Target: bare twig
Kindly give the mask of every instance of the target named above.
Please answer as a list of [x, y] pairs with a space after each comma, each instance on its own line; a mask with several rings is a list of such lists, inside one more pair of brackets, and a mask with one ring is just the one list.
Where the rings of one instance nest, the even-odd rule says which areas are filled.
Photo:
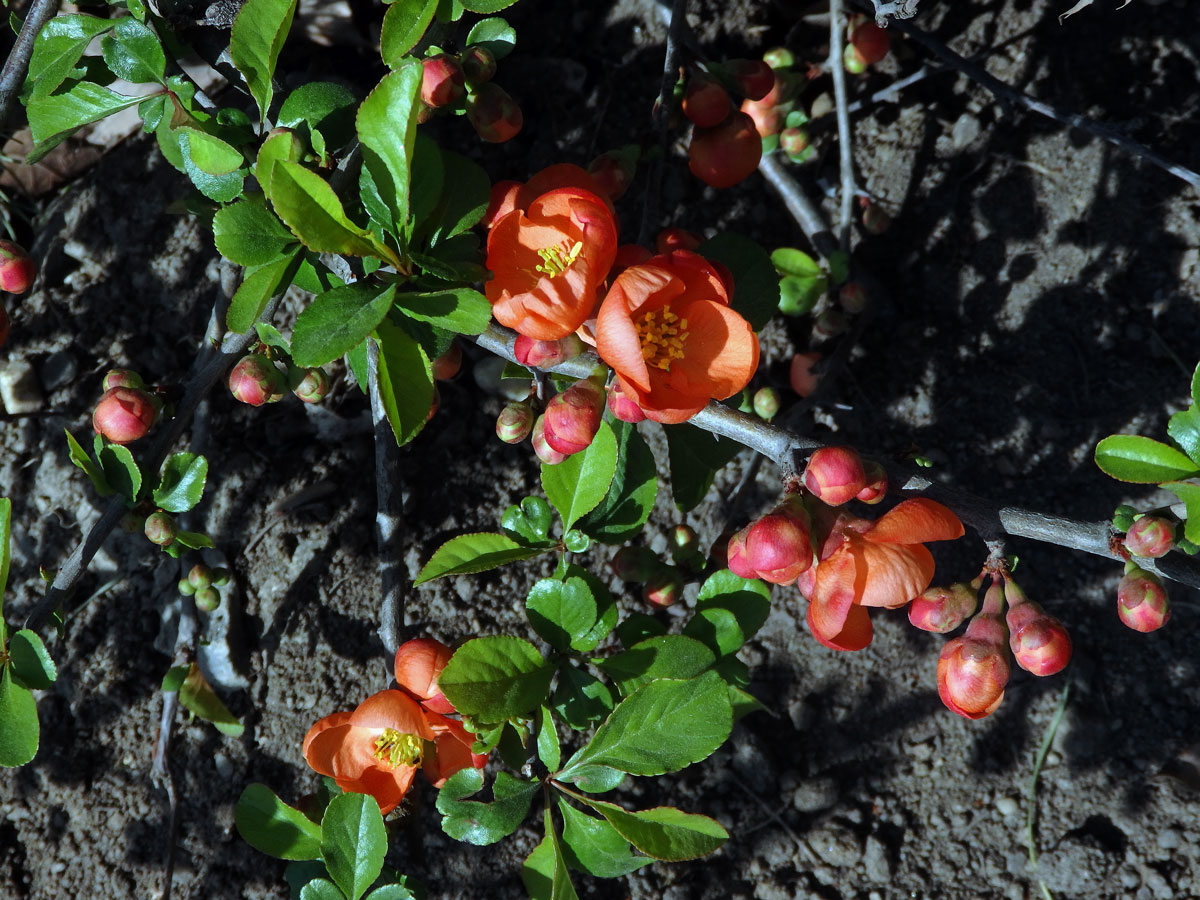
[[838, 133], [840, 179], [841, 189], [838, 240], [840, 249], [845, 252], [849, 251], [852, 205], [856, 191], [853, 167], [852, 139], [850, 126], [845, 68], [843, 64], [843, 33], [842, 0], [830, 0], [830, 53], [829, 66], [833, 77]]
[[686, 14], [687, 0], [673, 0], [668, 27], [660, 92], [654, 114], [655, 127], [659, 135], [659, 155], [653, 164], [647, 186], [639, 235], [639, 243], [644, 246], [652, 244], [652, 234], [657, 225], [661, 192], [662, 172], [669, 145], [669, 123], [674, 85], [678, 75], [679, 46], [686, 28]]
[[400, 454], [385, 412], [379, 386], [379, 344], [370, 337], [367, 342], [368, 390], [370, 396], [374, 433], [377, 511], [376, 516], [376, 534], [379, 553], [381, 579], [380, 624], [377, 632], [389, 657], [394, 656], [403, 638], [406, 573], [402, 555], [403, 515], [400, 476]]
[[24, 82], [32, 53], [35, 39], [47, 22], [56, 15], [59, 7], [59, 0], [33, 0], [13, 47], [0, 73], [0, 131], [5, 128], [14, 102]]
[[759, 171], [779, 194], [787, 209], [818, 253], [827, 259], [829, 255], [838, 249], [837, 242], [823, 218], [818, 207], [814, 204], [785, 171], [775, 154], [764, 154], [759, 164]]

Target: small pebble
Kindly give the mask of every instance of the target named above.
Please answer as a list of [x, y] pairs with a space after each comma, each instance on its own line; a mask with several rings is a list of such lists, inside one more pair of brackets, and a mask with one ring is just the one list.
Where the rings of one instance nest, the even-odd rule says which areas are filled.
[[1157, 837], [1157, 844], [1160, 849], [1170, 851], [1178, 849], [1182, 842], [1181, 834], [1176, 829], [1168, 828], [1160, 832]]
[[14, 359], [0, 370], [0, 398], [3, 402], [5, 410], [10, 414], [23, 414], [36, 412], [42, 408], [44, 399], [37, 377], [32, 365], [24, 359]]
[[997, 809], [1003, 816], [1008, 817], [1015, 816], [1019, 811], [1019, 805], [1015, 799], [1007, 796], [1002, 796], [996, 799], [995, 805]]

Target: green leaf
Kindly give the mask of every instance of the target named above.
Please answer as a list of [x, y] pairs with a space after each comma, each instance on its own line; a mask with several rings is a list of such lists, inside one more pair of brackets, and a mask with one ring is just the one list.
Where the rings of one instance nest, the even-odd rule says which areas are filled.
[[397, 293], [394, 304], [404, 315], [459, 334], [479, 334], [486, 330], [491, 320], [491, 306], [484, 295], [468, 287], [426, 293]]
[[[594, 574], [579, 566], [572, 564], [566, 568], [565, 577], [581, 579], [588, 587], [595, 602], [596, 610], [595, 623], [584, 633], [575, 637], [571, 644], [574, 650], [581, 652], [588, 652], [595, 649], [611, 632], [616, 625], [619, 615], [615, 600], [603, 581]], [[568, 535], [579, 532], [569, 532]]]
[[419, 104], [417, 100], [421, 89], [422, 67], [418, 61], [410, 59], [393, 72], [385, 76], [360, 106], [356, 119], [356, 127], [361, 146], [364, 166], [369, 172], [380, 197], [390, 214], [390, 230], [396, 231], [407, 221], [409, 206], [409, 190]]
[[429, 232], [438, 223], [433, 220], [433, 215], [443, 201], [443, 191], [451, 191], [454, 187], [446, 185], [446, 164], [447, 152], [443, 151], [435, 140], [418, 130], [413, 150], [410, 184], [410, 223], [412, 227], [411, 246], [423, 243]]
[[716, 663], [716, 656], [712, 650], [693, 638], [670, 634], [648, 638], [619, 653], [600, 662], [599, 667], [615, 681], [623, 695], [628, 695], [643, 685], [660, 678], [687, 679], [698, 675]]
[[179, 690], [179, 701], [187, 709], [195, 715], [210, 722], [222, 733], [232, 737], [238, 737], [244, 732], [244, 726], [229, 710], [212, 689], [197, 666], [193, 663]]
[[521, 502], [520, 506], [512, 505], [505, 510], [501, 520], [501, 528], [510, 537], [522, 544], [537, 544], [547, 540], [552, 521], [552, 512], [548, 503], [540, 497], [526, 497]]
[[770, 255], [770, 261], [777, 272], [784, 276], [794, 276], [802, 278], [814, 278], [822, 273], [820, 265], [808, 254], [793, 248], [784, 247], [774, 250]]
[[1186, 520], [1184, 524], [1184, 537], [1193, 543], [1200, 543], [1200, 485], [1187, 482], [1169, 482], [1162, 484], [1163, 488], [1177, 495], [1186, 505]]
[[12, 635], [8, 648], [10, 655], [13, 675], [23, 687], [33, 690], [46, 690], [51, 687], [57, 676], [56, 666], [46, 649], [40, 636], [32, 630], [22, 629]]
[[104, 60], [110, 70], [119, 77], [134, 83], [164, 83], [165, 73], [165, 54], [157, 35], [149, 28], [133, 18], [123, 18], [118, 20], [111, 32], [102, 39], [102, 51]]
[[798, 316], [805, 315], [812, 311], [819, 299], [823, 296], [828, 288], [823, 274], [817, 278], [807, 279], [791, 276], [784, 276], [779, 283], [778, 310], [786, 316]]
[[301, 262], [302, 253], [297, 249], [290, 254], [253, 269], [249, 269], [231, 300], [226, 317], [226, 325], [232, 332], [243, 333], [250, 329], [262, 314], [271, 298], [285, 291], [292, 282]]
[[661, 807], [643, 811], [630, 812], [614, 804], [589, 799], [588, 804], [607, 819], [619, 834], [648, 856], [665, 861], [684, 861], [706, 855], [720, 848], [729, 837], [728, 832], [716, 821], [707, 817], [686, 813], [671, 807]]
[[349, 900], [358, 900], [378, 877], [382, 869], [387, 848], [387, 835], [379, 805], [373, 796], [356, 793], [342, 793], [330, 801], [321, 823], [321, 855], [332, 879]]
[[707, 258], [724, 264], [732, 274], [734, 287], [730, 305], [746, 319], [757, 332], [772, 318], [778, 299], [778, 280], [769, 256], [757, 242], [737, 233], [727, 232], [706, 241], [698, 248], [698, 252]]
[[492, 14], [500, 11], [514, 4], [517, 0], [461, 0], [461, 4], [464, 9], [470, 12], [486, 15]]
[[521, 876], [530, 900], [551, 900], [555, 873], [556, 854], [553, 840], [553, 823], [548, 809], [543, 812], [544, 830], [543, 839], [525, 859], [522, 866]]
[[297, 240], [267, 206], [262, 195], [242, 198], [216, 211], [212, 224], [216, 248], [221, 255], [233, 263], [249, 267], [259, 266], [278, 261], [296, 246]]
[[27, 85], [32, 85], [31, 98], [41, 98], [50, 94], [68, 78], [82, 74], [82, 70], [76, 68], [85, 50], [94, 37], [114, 27], [116, 22], [87, 15], [74, 14], [59, 16], [50, 20], [35, 38], [26, 81]]
[[657, 496], [658, 484], [657, 464], [651, 451], [633, 424], [613, 419], [610, 423], [617, 441], [617, 458], [612, 483], [603, 500], [577, 523], [578, 527], [594, 539], [608, 544], [623, 544], [640, 532], [652, 510]]
[[460, 841], [480, 846], [492, 844], [514, 832], [524, 819], [533, 798], [540, 789], [539, 783], [520, 780], [504, 772], [498, 773], [493, 788], [494, 801], [490, 802], [470, 801], [462, 799], [480, 791], [483, 784], [483, 773], [478, 769], [468, 766], [451, 776], [437, 794], [436, 809], [443, 815], [442, 827], [446, 834]]
[[321, 858], [321, 828], [296, 809], [282, 802], [270, 788], [263, 784], [253, 783], [244, 789], [235, 806], [235, 823], [239, 833], [245, 841], [259, 851], [276, 858], [291, 860], [313, 860]]
[[318, 877], [303, 885], [300, 891], [299, 900], [345, 900], [345, 894], [332, 882], [324, 878]]
[[187, 149], [196, 168], [205, 174], [213, 176], [225, 176], [234, 173], [246, 163], [240, 151], [225, 141], [203, 130], [185, 126], [177, 129], [181, 136], [187, 136]]
[[827, 259], [830, 270], [831, 277], [834, 284], [840, 286], [848, 280], [850, 274], [851, 264], [851, 258], [849, 254], [841, 250], [837, 250], [830, 253]]
[[403, 57], [418, 44], [432, 20], [437, 6], [437, 0], [396, 0], [388, 8], [384, 16], [380, 38], [381, 55], [385, 64], [394, 69], [403, 63]]
[[371, 233], [350, 221], [332, 187], [317, 174], [294, 162], [278, 158], [270, 167], [270, 198], [277, 214], [293, 233], [311, 250], [354, 256], [383, 256], [393, 263], [398, 262], [391, 250], [379, 244]]
[[207, 477], [208, 463], [204, 456], [188, 452], [172, 454], [164, 464], [159, 483], [153, 492], [153, 498], [156, 505], [167, 512], [180, 513], [192, 509], [200, 500], [203, 494]]
[[481, 20], [473, 26], [468, 35], [466, 43], [468, 47], [475, 45], [481, 45], [490, 51], [497, 61], [505, 57], [513, 51], [517, 39], [516, 30], [503, 18], [495, 17]]
[[64, 137], [84, 125], [97, 121], [121, 110], [142, 102], [146, 98], [120, 95], [104, 87], [85, 81], [73, 85], [69, 90], [61, 93], [31, 98], [27, 105], [31, 136], [36, 144], [42, 144], [52, 139]]
[[556, 715], [572, 728], [581, 732], [607, 716], [614, 706], [614, 699], [609, 687], [590, 673], [569, 664], [561, 668], [551, 703]]
[[190, 671], [190, 665], [178, 665], [170, 668], [165, 675], [161, 684], [161, 690], [166, 693], [179, 692]]
[[395, 296], [395, 285], [382, 286], [368, 282], [357, 282], [330, 290], [315, 297], [296, 319], [292, 341], [293, 362], [299, 367], [311, 367], [325, 365], [352, 349], [375, 330], [385, 318]]
[[711, 486], [716, 472], [733, 458], [741, 448], [740, 444], [725, 438], [721, 438], [688, 424], [663, 426], [667, 439], [672, 491], [676, 505], [682, 511], [690, 510], [700, 503]]
[[397, 441], [401, 446], [413, 439], [425, 425], [429, 417], [434, 390], [430, 358], [420, 344], [404, 329], [386, 318], [377, 325], [375, 333], [380, 345], [379, 364], [379, 389], [384, 409]]
[[108, 444], [99, 451], [98, 456], [106, 480], [121, 497], [131, 506], [135, 503], [142, 484], [142, 477], [138, 466], [127, 447], [116, 444]]
[[1095, 460], [1100, 469], [1117, 480], [1136, 483], [1159, 483], [1184, 479], [1200, 474], [1200, 468], [1180, 451], [1152, 439], [1136, 435], [1112, 435], [1101, 440], [1096, 447]]
[[565, 529], [570, 529], [579, 518], [597, 506], [607, 493], [615, 472], [617, 457], [616, 439], [612, 428], [603, 421], [592, 443], [584, 450], [569, 456], [562, 463], [541, 466], [541, 482], [548, 499], [558, 510], [563, 519]]
[[273, 96], [272, 78], [281, 50], [289, 32], [297, 5], [297, 0], [246, 0], [235, 19], [230, 36], [229, 54], [233, 64], [243, 76], [260, 112], [260, 118], [266, 120]]
[[393, 884], [383, 884], [367, 895], [366, 900], [415, 900], [415, 896], [411, 890], [402, 884]]
[[111, 495], [114, 491], [105, 478], [102, 470], [93, 462], [84, 449], [73, 436], [69, 430], [64, 429], [69, 447], [69, 457], [72, 463], [86, 474], [97, 492], [101, 497]]
[[753, 636], [766, 620], [770, 610], [770, 593], [767, 585], [756, 579], [743, 579], [727, 569], [712, 574], [701, 586], [693, 619], [684, 627], [683, 634], [699, 640], [720, 656], [736, 652], [746, 640]]
[[1167, 430], [1169, 435], [1192, 461], [1200, 465], [1200, 412], [1195, 405], [1171, 416]]
[[353, 92], [343, 85], [335, 82], [316, 81], [302, 85], [294, 90], [282, 103], [277, 119], [277, 125], [306, 131], [316, 153], [324, 158], [327, 146], [336, 149], [347, 144], [354, 136], [354, 117], [357, 100]]
[[[246, 170], [239, 168], [218, 174], [206, 170], [206, 168], [224, 168], [229, 161], [224, 149], [213, 143], [216, 139], [202, 131], [190, 128], [180, 128], [169, 133], [164, 142], [172, 140], [177, 144], [181, 169], [196, 188], [206, 197], [219, 203], [230, 202], [242, 193]], [[197, 163], [193, 150], [193, 146], [203, 162], [203, 167]], [[161, 124], [159, 134], [164, 132]], [[225, 145], [230, 151], [234, 148]]]
[[619, 787], [626, 777], [625, 773], [607, 766], [591, 765], [585, 765], [572, 770], [569, 776], [558, 776], [562, 780], [572, 782], [582, 791], [595, 794], [606, 793]]
[[414, 587], [444, 575], [473, 574], [532, 557], [548, 551], [543, 547], [528, 547], [517, 543], [504, 535], [493, 533], [474, 533], [455, 537], [441, 546], [421, 570], [414, 582]]
[[631, 647], [651, 637], [664, 636], [667, 632], [666, 626], [656, 618], [642, 613], [633, 613], [624, 620], [617, 629], [617, 637], [626, 648]]
[[539, 709], [537, 723], [537, 747], [538, 757], [549, 772], [556, 772], [561, 762], [561, 750], [558, 735], [550, 711], [545, 705]]
[[293, 131], [281, 131], [270, 135], [263, 141], [255, 161], [254, 174], [267, 198], [272, 198], [273, 173], [275, 164], [281, 161], [298, 162], [304, 155], [305, 149], [299, 137]]
[[[479, 165], [466, 157], [452, 151], [440, 150], [442, 177], [436, 212], [437, 225], [433, 238], [434, 245], [443, 245], [449, 239], [467, 231], [481, 219], [490, 201], [491, 182], [486, 173]], [[414, 198], [413, 213], [416, 218], [422, 216], [422, 210]], [[414, 172], [420, 172], [420, 167], [414, 163]]]
[[685, 680], [659, 679], [641, 687], [619, 704], [610, 716], [597, 730], [590, 742], [573, 756], [562, 772], [564, 778], [575, 769], [587, 765], [602, 765], [635, 775], [658, 775], [679, 770], [707, 757], [727, 739], [732, 727], [732, 710], [725, 682], [713, 671]]
[[576, 809], [560, 797], [558, 807], [564, 823], [563, 841], [567, 858], [571, 865], [595, 877], [614, 878], [623, 876], [653, 862], [651, 858], [633, 856], [629, 842], [606, 820], [593, 817]]
[[1190, 387], [1190, 390], [1193, 406], [1200, 407], [1200, 364], [1198, 364], [1193, 374]]
[[457, 649], [439, 676], [438, 683], [444, 694], [458, 712], [486, 722], [498, 722], [529, 713], [546, 702], [554, 670], [530, 642], [511, 636], [487, 636], [470, 640]]
[[187, 531], [178, 531], [175, 538], [175, 542], [185, 547], [192, 549], [212, 548], [214, 544], [212, 539], [205, 534]]
[[26, 764], [36, 755], [39, 744], [39, 726], [36, 703], [30, 690], [15, 683], [8, 665], [2, 665], [0, 669], [0, 767], [14, 767]]
[[587, 583], [580, 577], [571, 577], [564, 580], [549, 578], [538, 581], [529, 592], [526, 603], [530, 623], [536, 632], [553, 647], [561, 652], [590, 649], [592, 647], [576, 646], [576, 642], [584, 643], [597, 619], [597, 604]]

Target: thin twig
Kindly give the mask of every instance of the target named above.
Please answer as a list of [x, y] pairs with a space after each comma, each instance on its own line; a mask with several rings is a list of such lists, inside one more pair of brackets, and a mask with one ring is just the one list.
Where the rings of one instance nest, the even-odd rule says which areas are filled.
[[760, 172], [780, 195], [788, 211], [801, 228], [812, 245], [822, 257], [828, 258], [838, 247], [836, 238], [830, 231], [818, 208], [806, 195], [786, 172], [775, 154], [764, 154], [758, 166]]
[[644, 246], [652, 245], [652, 234], [657, 227], [664, 162], [669, 148], [669, 123], [674, 87], [678, 74], [678, 59], [681, 36], [686, 29], [686, 14], [687, 0], [673, 0], [667, 34], [663, 72], [658, 100], [654, 115], [655, 126], [659, 136], [659, 155], [653, 164], [647, 186], [638, 243]]
[[48, 21], [55, 16], [59, 7], [59, 0], [34, 0], [21, 27], [15, 43], [0, 73], [0, 131], [5, 129], [13, 105], [25, 80], [36, 37]]
[[838, 131], [840, 181], [841, 189], [838, 240], [840, 249], [844, 252], [849, 252], [852, 205], [856, 191], [853, 167], [852, 140], [849, 115], [845, 68], [843, 64], [843, 33], [842, 0], [830, 0], [830, 54], [829, 65], [833, 79]]
[[376, 531], [382, 587], [378, 634], [389, 657], [394, 656], [403, 638], [406, 576], [402, 558], [403, 524], [402, 494], [400, 482], [400, 454], [385, 412], [379, 385], [379, 343], [370, 337], [367, 342], [368, 384], [374, 431], [377, 512], [376, 517]]

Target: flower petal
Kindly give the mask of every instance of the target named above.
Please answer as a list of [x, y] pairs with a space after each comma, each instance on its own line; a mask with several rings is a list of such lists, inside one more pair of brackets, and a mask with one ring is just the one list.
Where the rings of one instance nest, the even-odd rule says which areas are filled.
[[317, 721], [310, 729], [304, 739], [302, 746], [302, 754], [307, 757], [310, 744], [319, 734], [328, 729], [339, 726], [348, 724], [352, 712], [345, 711], [332, 714]]
[[903, 501], [882, 516], [864, 535], [866, 540], [875, 543], [915, 544], [933, 541], [956, 539], [964, 534], [963, 525], [956, 515], [943, 505], [925, 498], [913, 498]]
[[807, 619], [810, 630], [819, 643], [831, 649], [842, 651], [858, 651], [869, 645], [873, 637], [873, 627], [869, 614], [865, 608], [853, 605], [849, 610], [841, 630], [831, 636], [826, 636], [814, 625], [813, 604], [810, 604]]
[[399, 690], [390, 689], [376, 693], [362, 702], [351, 715], [350, 722], [356, 727], [377, 732], [385, 728], [391, 728], [403, 734], [415, 735], [427, 740], [432, 739], [433, 733], [424, 716], [418, 703]]
[[469, 767], [483, 768], [487, 760], [487, 754], [473, 754], [471, 750], [473, 738], [459, 722], [429, 712], [428, 717], [436, 735], [433, 751], [426, 754], [423, 772], [433, 785], [440, 788], [449, 777], [464, 768]]
[[367, 771], [358, 779], [359, 787], [354, 789], [358, 792], [371, 794], [380, 806], [381, 813], [385, 815], [394, 810], [410, 788], [417, 770], [415, 766], [400, 765], [394, 768], [372, 769]]
[[595, 328], [597, 351], [601, 358], [616, 371], [623, 384], [622, 389], [634, 396], [650, 389], [648, 368], [643, 357], [637, 329], [633, 321], [633, 314], [652, 297], [666, 290], [672, 281], [670, 272], [658, 266], [639, 265], [628, 268], [615, 280], [600, 308]]
[[563, 188], [579, 189], [594, 195], [612, 209], [604, 198], [604, 194], [594, 177], [580, 166], [567, 163], [560, 163], [548, 167], [533, 175], [516, 194], [515, 203], [518, 208], [528, 209], [537, 198], [551, 191]]
[[[341, 752], [354, 731], [353, 727], [346, 721], [328, 726], [323, 726], [324, 722], [337, 716], [348, 717], [350, 713], [339, 713], [318, 722], [309, 732], [303, 742], [303, 754], [308, 765], [322, 775], [335, 776], [339, 774], [338, 763]], [[350, 767], [356, 775], [364, 766], [359, 763]]]
[[850, 610], [855, 601], [856, 563], [853, 545], [848, 541], [827, 559], [820, 562], [816, 568], [815, 580], [811, 595], [808, 616], [810, 628], [824, 642], [833, 639], [843, 628]]
[[895, 608], [902, 606], [921, 594], [930, 585], [934, 572], [934, 562], [931, 554], [923, 545], [873, 544], [856, 540], [856, 581], [855, 588], [856, 602], [864, 606]]

